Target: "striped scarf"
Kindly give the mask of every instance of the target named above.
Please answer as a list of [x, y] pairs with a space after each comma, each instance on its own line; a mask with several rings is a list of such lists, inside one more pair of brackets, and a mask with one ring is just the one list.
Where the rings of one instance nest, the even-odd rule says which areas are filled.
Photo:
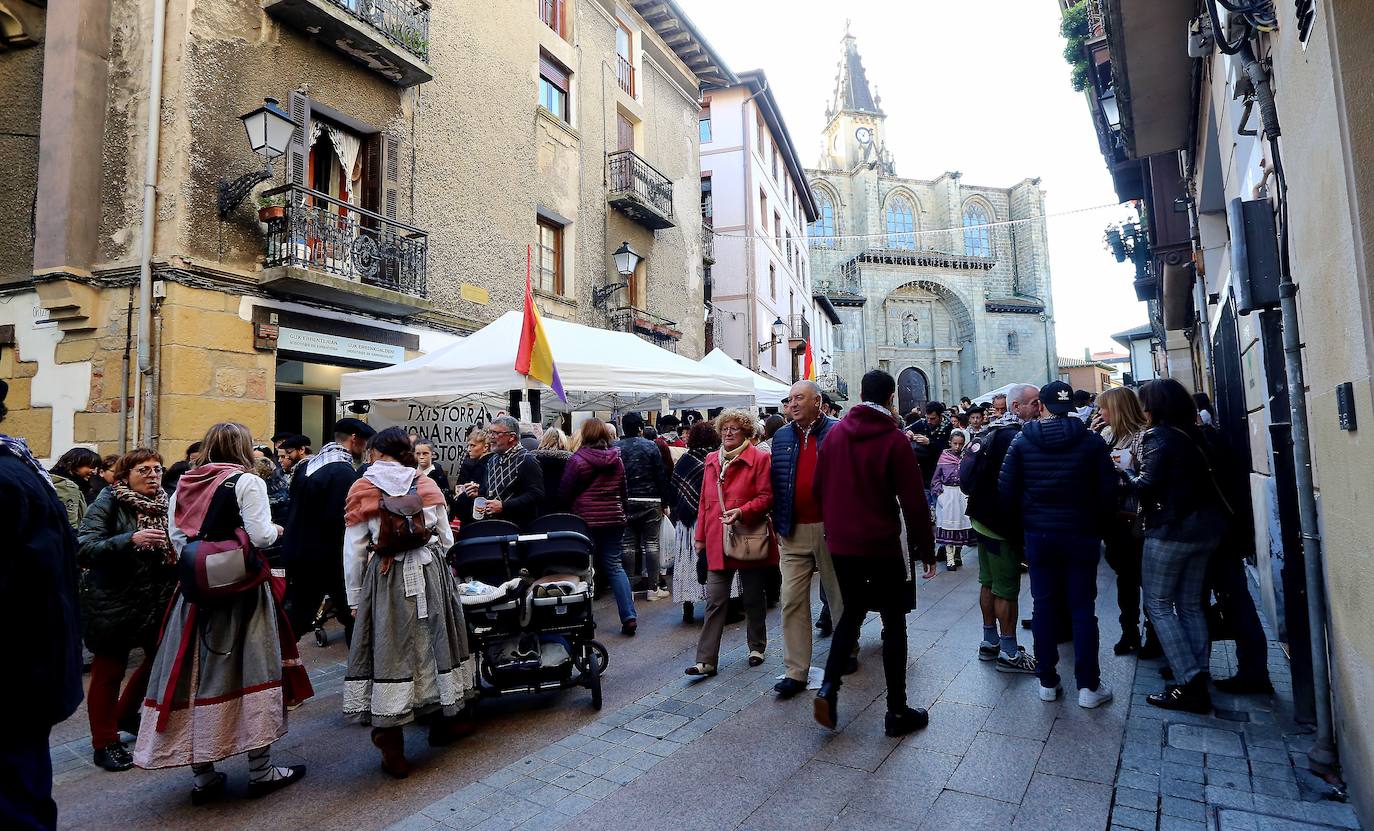
[[487, 498], [504, 501], [514, 495], [512, 489], [518, 475], [519, 469], [528, 454], [527, 450], [518, 443], [512, 449], [503, 453], [491, 453], [487, 468]]

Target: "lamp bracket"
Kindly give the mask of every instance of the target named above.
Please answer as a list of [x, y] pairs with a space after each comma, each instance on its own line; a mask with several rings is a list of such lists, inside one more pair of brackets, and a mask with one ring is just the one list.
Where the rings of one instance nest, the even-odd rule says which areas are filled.
[[759, 355], [767, 351], [781, 341], [776, 338], [774, 338], [759, 344], [758, 349]]
[[609, 299], [618, 291], [628, 287], [628, 283], [623, 281], [597, 288], [593, 288], [592, 297], [592, 303], [594, 308], [604, 311], [607, 309]]
[[269, 160], [263, 169], [249, 172], [235, 179], [232, 183], [221, 180], [218, 184], [217, 205], [218, 214], [221, 220], [225, 218], [240, 205], [247, 196], [259, 183], [270, 180], [273, 176]]

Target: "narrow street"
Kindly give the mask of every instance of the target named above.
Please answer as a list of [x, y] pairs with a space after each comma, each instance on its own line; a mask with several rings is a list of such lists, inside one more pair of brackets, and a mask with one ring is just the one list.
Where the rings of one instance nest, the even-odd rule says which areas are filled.
[[[840, 730], [832, 734], [813, 723], [809, 693], [778, 703], [769, 689], [782, 668], [776, 610], [770, 614], [769, 662], [759, 669], [746, 668], [741, 623], [728, 627], [720, 675], [694, 684], [683, 676], [699, 628], [680, 623], [680, 606], [667, 602], [641, 604], [641, 634], [633, 639], [604, 631], [615, 610], [604, 599], [597, 611], [611, 655], [603, 712], [592, 711], [585, 690], [483, 702], [480, 733], [448, 750], [429, 751], [416, 730], [408, 736], [410, 754], [424, 766], [405, 781], [383, 775], [364, 728], [344, 722], [339, 710], [345, 652], [337, 629], [327, 650], [302, 642], [318, 695], [291, 715], [289, 735], [277, 745], [284, 763], [306, 763], [310, 772], [303, 788], [255, 802], [243, 798], [246, 763], [241, 757], [221, 767], [231, 775], [231, 799], [219, 805], [193, 809], [185, 771], [103, 773], [91, 765], [84, 709], [52, 732], [56, 790], [63, 828], [254, 829], [308, 828], [395, 829], [552, 829], [586, 822], [617, 829], [924, 829], [1127, 829], [1172, 831], [1359, 828], [1350, 806], [1318, 800], [1323, 784], [1294, 763], [1306, 749], [1305, 732], [1284, 715], [1291, 701], [1275, 646], [1275, 710], [1262, 697], [1217, 697], [1217, 717], [1172, 713], [1145, 706], [1144, 695], [1159, 688], [1158, 663], [1103, 655], [1103, 676], [1117, 700], [1096, 710], [1082, 710], [1071, 697], [1049, 705], [1035, 698], [1033, 677], [998, 674], [972, 648], [979, 624], [976, 573], [967, 569], [927, 582], [909, 622], [911, 704], [930, 708], [931, 726], [900, 741], [884, 737], [879, 621], [871, 614], [864, 630], [861, 671], [846, 682], [840, 697]], [[1098, 609], [1104, 645], [1117, 638], [1111, 571], [1101, 567]], [[1214, 651], [1214, 672], [1227, 676], [1232, 653], [1221, 645]]]

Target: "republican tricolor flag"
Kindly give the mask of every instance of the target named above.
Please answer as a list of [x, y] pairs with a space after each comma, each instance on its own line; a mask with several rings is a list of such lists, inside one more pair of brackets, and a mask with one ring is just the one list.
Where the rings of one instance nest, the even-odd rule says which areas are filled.
[[531, 272], [532, 248], [527, 247], [527, 276], [524, 302], [523, 321], [519, 347], [514, 367], [517, 372], [538, 381], [551, 388], [561, 401], [566, 404], [567, 400], [553, 357], [551, 347], [534, 303]]
[[805, 343], [803, 380], [817, 381], [817, 372], [812, 349], [809, 339]]

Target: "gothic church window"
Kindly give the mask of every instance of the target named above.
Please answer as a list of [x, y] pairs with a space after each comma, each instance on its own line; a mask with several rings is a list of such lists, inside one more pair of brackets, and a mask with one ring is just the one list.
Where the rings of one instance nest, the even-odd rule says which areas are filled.
[[886, 224], [887, 244], [888, 248], [913, 250], [916, 248], [914, 235], [915, 227], [914, 208], [910, 199], [902, 195], [897, 195], [889, 200], [886, 212]]
[[963, 217], [965, 254], [969, 256], [992, 257], [991, 235], [989, 226], [990, 216], [984, 206], [976, 202], [972, 202], [966, 207]]
[[1007, 354], [1019, 354], [1019, 334], [1016, 332], [1009, 332], [1007, 335]]
[[814, 242], [814, 247], [835, 247], [835, 210], [833, 200], [827, 191], [819, 188], [815, 194], [819, 209], [817, 220], [810, 225], [810, 234]]

